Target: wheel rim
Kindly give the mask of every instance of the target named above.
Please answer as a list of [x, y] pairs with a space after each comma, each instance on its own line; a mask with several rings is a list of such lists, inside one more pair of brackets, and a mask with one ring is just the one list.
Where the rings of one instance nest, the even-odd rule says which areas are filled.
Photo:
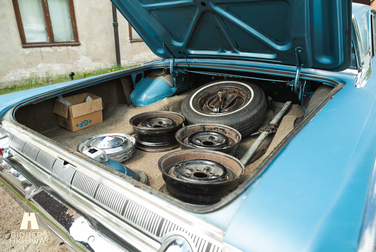
[[244, 106], [247, 100], [247, 96], [245, 92], [239, 89], [235, 88], [221, 88], [223, 89], [218, 89], [208, 92], [201, 96], [198, 100], [198, 109], [205, 113], [212, 114], [220, 114], [229, 113], [237, 110]]
[[234, 177], [228, 171], [226, 167], [219, 163], [213, 161], [205, 160], [187, 160], [178, 163], [173, 166], [170, 170], [170, 175], [188, 181], [196, 183], [207, 182], [214, 182], [231, 180]]
[[136, 143], [137, 148], [144, 151], [157, 152], [170, 150], [179, 147], [179, 145], [175, 137], [176, 132], [181, 128], [185, 120], [184, 116], [174, 112], [164, 111], [156, 111], [152, 112], [147, 112], [135, 115], [129, 121], [133, 128], [135, 133]]
[[222, 148], [228, 146], [229, 142], [229, 141], [228, 137], [220, 133], [214, 132], [199, 132], [192, 134], [188, 139], [188, 144], [197, 148]]
[[155, 117], [153, 118], [149, 118], [144, 120], [140, 122], [139, 126], [141, 127], [152, 128], [167, 128], [174, 127], [175, 125], [174, 121], [172, 119], [165, 117]]

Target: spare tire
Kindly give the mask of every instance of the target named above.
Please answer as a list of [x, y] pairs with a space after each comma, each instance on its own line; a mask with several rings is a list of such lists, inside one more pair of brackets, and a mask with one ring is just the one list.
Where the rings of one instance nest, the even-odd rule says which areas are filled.
[[236, 129], [245, 137], [258, 129], [263, 122], [266, 114], [267, 106], [265, 94], [261, 88], [251, 83], [245, 81], [227, 80], [223, 81], [215, 81], [204, 85], [191, 92], [184, 100], [181, 107], [181, 113], [186, 117], [186, 124], [209, 123], [220, 124], [227, 125]]

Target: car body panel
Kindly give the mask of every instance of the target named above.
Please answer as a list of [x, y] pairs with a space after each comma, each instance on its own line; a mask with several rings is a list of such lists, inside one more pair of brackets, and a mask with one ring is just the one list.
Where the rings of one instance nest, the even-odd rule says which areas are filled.
[[[247, 198], [248, 193], [249, 195], [249, 190], [247, 190], [233, 201], [232, 203], [213, 212], [204, 214], [192, 214], [200, 219], [205, 221], [223, 230], [227, 230], [232, 221], [233, 217], [237, 215], [237, 210], [244, 202]], [[330, 76], [334, 80], [344, 83], [348, 82], [350, 83], [354, 81], [356, 77], [356, 74], [351, 74], [341, 73], [333, 74], [329, 72], [316, 70], [304, 69], [301, 76], [306, 77], [312, 76], [315, 74], [320, 74], [320, 76], [326, 76], [328, 81]], [[64, 87], [70, 90], [76, 85], [80, 83], [80, 80], [67, 82], [63, 85], [53, 85], [46, 87], [31, 90], [28, 92], [24, 91], [30, 95], [28, 96], [23, 96], [28, 98], [37, 97], [35, 94], [40, 92], [39, 89], [43, 90], [43, 92], [50, 93], [54, 98], [58, 92], [65, 92], [62, 90]], [[231, 68], [231, 65], [238, 67], [242, 65], [244, 68], [248, 62], [244, 62], [241, 64], [239, 62], [232, 62], [226, 61], [226, 63], [230, 65], [224, 65], [225, 62], [220, 60], [217, 62], [213, 60], [214, 66], [218, 64], [223, 68]], [[255, 63], [252, 65], [261, 67], [267, 69], [284, 69], [289, 68], [285, 66], [281, 66], [270, 64], [257, 64]], [[91, 78], [89, 79], [81, 80], [81, 82], [84, 82], [88, 85], [92, 85], [99, 81], [95, 78]], [[118, 73], [120, 76], [134, 70], [126, 70], [122, 73]], [[292, 75], [294, 74], [294, 67], [292, 67], [288, 70], [290, 70]], [[19, 103], [16, 99], [12, 105], [15, 105]], [[161, 61], [160, 64], [168, 64], [168, 61], [165, 62]], [[114, 78], [117, 76], [106, 76], [106, 78]], [[195, 63], [200, 63], [200, 61], [196, 60]], [[17, 96], [17, 93], [13, 94]]]
[[[242, 60], [259, 60], [292, 65], [297, 65], [299, 61], [305, 68], [332, 69], [332, 70], [345, 69], [350, 65], [351, 39], [348, 35], [351, 31], [351, 0], [305, 1], [282, 0], [268, 1], [257, 1], [243, 0], [239, 1], [209, 0], [150, 1], [146, 0], [112, 0], [115, 5], [131, 24], [155, 54], [162, 58], [172, 57], [177, 58], [222, 58]], [[300, 52], [297, 56], [297, 48]]]
[[[375, 165], [376, 135], [374, 129], [376, 122], [376, 85], [368, 85], [360, 90], [351, 85], [346, 85], [322, 110], [311, 122], [292, 139], [255, 183], [249, 187], [250, 194], [235, 216], [226, 233], [225, 241], [231, 244], [235, 244], [244, 251], [275, 251], [281, 248], [285, 251], [353, 251], [357, 249], [363, 223], [363, 216], [367, 202], [371, 180]], [[368, 81], [376, 84], [376, 76], [374, 73]], [[371, 234], [375, 235], [373, 226]], [[241, 235], [247, 232], [247, 236]]]
[[[245, 251], [364, 251], [372, 247], [376, 233], [375, 208], [376, 204], [375, 181], [375, 163], [376, 135], [374, 129], [376, 122], [376, 77], [370, 67], [366, 76], [361, 72], [364, 68], [335, 72], [302, 67], [300, 78], [319, 81], [331, 86], [337, 86], [335, 94], [314, 111], [315, 116], [309, 117], [303, 127], [296, 135], [292, 135], [270, 163], [261, 164], [259, 176], [245, 189], [238, 188], [219, 203], [205, 208], [198, 208], [194, 211], [187, 210], [176, 202], [168, 200], [155, 191], [140, 186], [141, 190], [128, 181], [114, 178], [115, 187], [147, 210], [155, 211], [166, 219], [178, 219], [178, 224], [188, 224], [191, 231], [199, 233], [205, 231], [207, 236], [213, 235], [216, 245], [223, 243], [223, 252], [228, 244], [230, 251], [237, 251], [235, 248]], [[7, 127], [13, 123], [12, 129], [20, 132], [21, 136], [27, 135], [27, 129], [11, 120], [11, 109], [23, 102], [34, 102], [33, 98], [42, 100], [103, 82], [146, 70], [159, 69], [170, 66], [170, 60], [166, 58], [146, 64], [141, 67], [34, 89], [1, 96], [0, 117], [5, 115]], [[80, 195], [68, 186], [59, 184], [52, 175], [42, 175], [47, 177], [42, 189], [53, 191], [60, 202], [66, 202], [81, 207], [75, 210], [85, 213], [91, 223], [99, 222], [103, 224], [115, 220], [108, 225], [119, 237], [132, 238], [135, 246], [149, 234], [129, 221], [121, 220], [105, 207]], [[254, 60], [238, 60], [221, 59], [219, 53], [216, 58], [180, 58], [175, 60], [175, 67], [186, 67], [203, 69], [257, 73], [264, 73], [294, 79], [296, 68], [293, 64], [277, 64], [277, 62], [258, 62]], [[99, 170], [95, 176], [104, 181], [98, 174], [107, 173], [91, 163], [87, 164], [81, 157], [45, 138], [38, 139], [39, 135], [32, 131], [25, 141], [31, 139], [45, 151], [53, 145], [51, 152], [60, 151], [60, 157], [79, 163], [78, 169], [81, 173], [87, 170]], [[355, 4], [355, 19], [360, 19], [370, 12], [370, 8]], [[368, 35], [369, 23], [357, 23], [361, 43]], [[369, 52], [370, 42], [358, 44], [354, 40], [355, 48], [362, 48], [358, 53]], [[46, 179], [31, 166], [26, 166], [25, 171], [34, 172], [37, 179]], [[140, 248], [157, 249], [159, 244], [149, 236], [151, 246]], [[375, 66], [375, 57], [367, 64]], [[107, 174], [105, 178], [107, 184], [111, 177]], [[360, 67], [366, 67], [367, 62], [363, 61]], [[156, 5], [164, 2], [155, 0]], [[28, 160], [16, 157], [26, 163]], [[143, 1], [149, 4], [154, 1]], [[361, 82], [365, 85], [356, 85]]]

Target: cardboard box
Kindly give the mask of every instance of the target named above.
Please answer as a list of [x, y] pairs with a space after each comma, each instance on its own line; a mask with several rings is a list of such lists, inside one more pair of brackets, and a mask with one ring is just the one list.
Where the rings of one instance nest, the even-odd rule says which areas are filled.
[[[68, 106], [62, 103], [55, 99], [53, 112], [58, 115], [58, 122], [60, 126], [65, 128], [73, 132], [83, 129], [102, 122], [103, 120], [102, 111], [103, 107], [101, 98], [93, 94], [89, 93], [84, 93], [67, 97], [64, 97], [64, 99], [72, 104], [72, 106]], [[88, 96], [89, 96], [94, 100], [86, 102], [85, 101]]]

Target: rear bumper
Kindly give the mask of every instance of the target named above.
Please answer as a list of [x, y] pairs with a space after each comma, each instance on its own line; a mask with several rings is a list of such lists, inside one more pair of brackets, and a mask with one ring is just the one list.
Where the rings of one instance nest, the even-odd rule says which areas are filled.
[[[141, 251], [130, 244], [125, 244], [123, 239], [121, 246], [114, 241], [119, 238], [89, 216], [87, 218], [80, 213], [72, 206], [61, 197], [53, 192], [45, 185], [38, 181], [30, 174], [25, 169], [15, 158], [9, 158], [0, 162], [0, 182], [5, 185], [3, 188], [26, 212], [35, 213], [38, 225], [41, 226], [51, 233], [67, 247], [70, 251], [104, 251], [104, 249], [112, 251]], [[107, 234], [98, 231], [99, 229]], [[109, 238], [110, 236], [114, 239]]]

